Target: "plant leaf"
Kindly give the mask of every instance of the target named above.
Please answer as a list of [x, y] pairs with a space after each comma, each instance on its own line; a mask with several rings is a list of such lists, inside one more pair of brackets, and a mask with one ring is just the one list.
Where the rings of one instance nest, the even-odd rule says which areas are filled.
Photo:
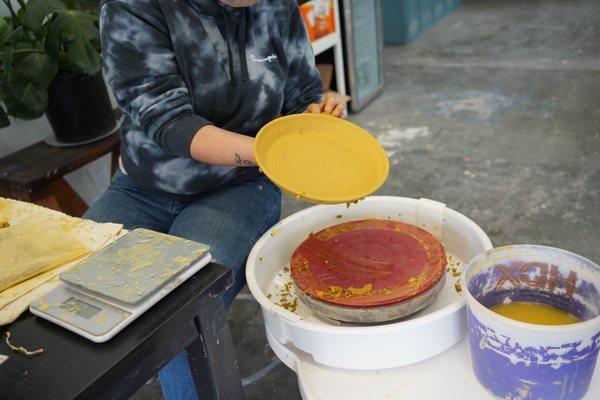
[[75, 8], [83, 10], [91, 11], [95, 11], [97, 12], [99, 7], [99, 3], [98, 0], [74, 0], [73, 3], [75, 7]]
[[10, 83], [10, 93], [4, 101], [7, 108], [7, 113], [21, 119], [33, 119], [38, 118], [43, 115], [46, 109], [48, 96], [47, 87], [38, 85], [31, 82], [20, 82]]
[[47, 105], [48, 91], [48, 86], [56, 74], [57, 70], [56, 61], [46, 54], [40, 53], [24, 53], [26, 54], [15, 59], [13, 66], [4, 77], [3, 84], [3, 88], [6, 92], [6, 96], [4, 102], [7, 108], [7, 113], [21, 119], [32, 119], [40, 117], [45, 112]]
[[5, 18], [0, 18], [0, 72], [0, 76], [5, 72], [7, 68], [10, 64], [12, 59], [11, 57], [12, 53], [11, 49], [8, 43], [8, 38], [10, 34], [11, 29], [9, 24]]
[[27, 82], [27, 81], [44, 86], [48, 86], [57, 73], [57, 65], [55, 60], [43, 53], [28, 53], [23, 57], [15, 58], [13, 66], [8, 73], [10, 83], [14, 83], [21, 80]]
[[0, 18], [0, 41], [3, 47], [5, 42], [6, 41], [11, 30], [11, 26], [5, 18]]
[[73, 71], [83, 72], [92, 75], [98, 72], [101, 68], [102, 64], [98, 49], [94, 44], [98, 41], [99, 36], [99, 32], [96, 26], [98, 18], [97, 14], [92, 14], [76, 10], [70, 10], [66, 15], [59, 15], [53, 20], [48, 28], [48, 35], [46, 43], [47, 50], [57, 57], [59, 50], [58, 44], [61, 39], [68, 41], [67, 52], [69, 60], [69, 64]]
[[96, 50], [89, 41], [86, 40], [81, 37], [76, 37], [69, 46], [67, 53], [69, 57], [70, 64], [73, 70], [84, 72], [90, 75], [96, 74], [102, 68], [102, 59]]
[[10, 121], [3, 107], [0, 106], [0, 128], [2, 128], [6, 127], [10, 125]]
[[52, 13], [63, 14], [68, 12], [67, 6], [60, 0], [29, 0], [25, 9], [25, 23], [27, 27], [37, 34], [40, 32], [42, 25], [46, 17]]
[[6, 41], [12, 46], [15, 46], [20, 42], [28, 41], [29, 39], [28, 35], [23, 26], [18, 26], [10, 32], [8, 34], [6, 37]]
[[60, 51], [61, 37], [61, 30], [62, 26], [61, 23], [56, 21], [56, 19], [51, 23], [50, 23], [48, 27], [47, 32], [45, 43], [46, 52], [57, 58]]

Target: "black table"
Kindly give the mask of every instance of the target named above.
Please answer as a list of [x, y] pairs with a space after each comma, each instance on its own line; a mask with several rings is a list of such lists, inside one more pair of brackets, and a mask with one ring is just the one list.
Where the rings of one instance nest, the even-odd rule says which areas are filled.
[[[9, 359], [0, 365], [0, 399], [60, 400], [65, 399], [126, 399], [183, 349], [187, 349], [189, 364], [201, 400], [220, 399], [228, 400], [243, 399], [243, 392], [232, 341], [221, 296], [233, 281], [233, 273], [227, 268], [212, 262], [185, 282], [112, 339], [105, 343], [97, 344], [27, 312], [12, 324], [0, 328], [2, 335], [0, 354], [9, 355]], [[11, 333], [11, 343], [31, 349], [44, 348], [44, 354], [30, 357], [11, 351], [4, 342], [4, 333], [8, 329]]]

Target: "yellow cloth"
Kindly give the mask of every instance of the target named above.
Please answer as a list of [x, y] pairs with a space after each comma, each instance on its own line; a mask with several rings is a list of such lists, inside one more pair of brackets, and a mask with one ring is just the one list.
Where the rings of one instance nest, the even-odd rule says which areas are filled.
[[29, 203], [0, 198], [0, 326], [14, 321], [28, 307], [30, 302], [45, 294], [57, 284], [58, 275], [103, 246], [115, 240], [121, 232], [123, 225], [107, 223], [102, 224], [87, 220], [71, 217], [59, 212]]
[[32, 291], [41, 285], [56, 277], [63, 272], [72, 267], [79, 262], [87, 257], [87, 255], [47, 271], [20, 283], [14, 285], [0, 293], [0, 313], [1, 315], [1, 310], [15, 300], [22, 297], [25, 294]]
[[42, 223], [34, 222], [29, 222], [0, 229], [0, 292], [16, 284], [80, 257], [89, 253], [90, 249], [81, 243], [73, 230], [74, 224], [66, 226], [62, 224], [60, 220], [50, 220]]

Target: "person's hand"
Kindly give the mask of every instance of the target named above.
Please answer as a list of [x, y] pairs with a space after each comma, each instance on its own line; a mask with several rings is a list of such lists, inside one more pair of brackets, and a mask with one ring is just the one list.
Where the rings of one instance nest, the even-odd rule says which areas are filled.
[[330, 94], [326, 94], [323, 99], [319, 104], [313, 103], [308, 106], [306, 110], [307, 113], [314, 113], [319, 114], [325, 112], [330, 114], [336, 117], [345, 119], [344, 108], [345, 108], [344, 104], [340, 102], [336, 99], [334, 95]]

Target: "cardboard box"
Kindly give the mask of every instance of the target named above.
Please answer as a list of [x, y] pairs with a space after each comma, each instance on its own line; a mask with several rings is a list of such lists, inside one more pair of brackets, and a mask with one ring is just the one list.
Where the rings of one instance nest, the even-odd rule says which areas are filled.
[[317, 64], [316, 66], [319, 71], [322, 83], [323, 89], [323, 91], [328, 91], [326, 90], [330, 89], [333, 75], [333, 71], [334, 67], [333, 64]]
[[313, 30], [314, 24], [314, 8], [311, 1], [302, 4], [299, 8], [306, 28], [309, 39], [311, 42], [315, 39]]
[[311, 42], [323, 36], [335, 32], [334, 4], [333, 0], [312, 0], [300, 5], [300, 9], [307, 31], [309, 38]]

